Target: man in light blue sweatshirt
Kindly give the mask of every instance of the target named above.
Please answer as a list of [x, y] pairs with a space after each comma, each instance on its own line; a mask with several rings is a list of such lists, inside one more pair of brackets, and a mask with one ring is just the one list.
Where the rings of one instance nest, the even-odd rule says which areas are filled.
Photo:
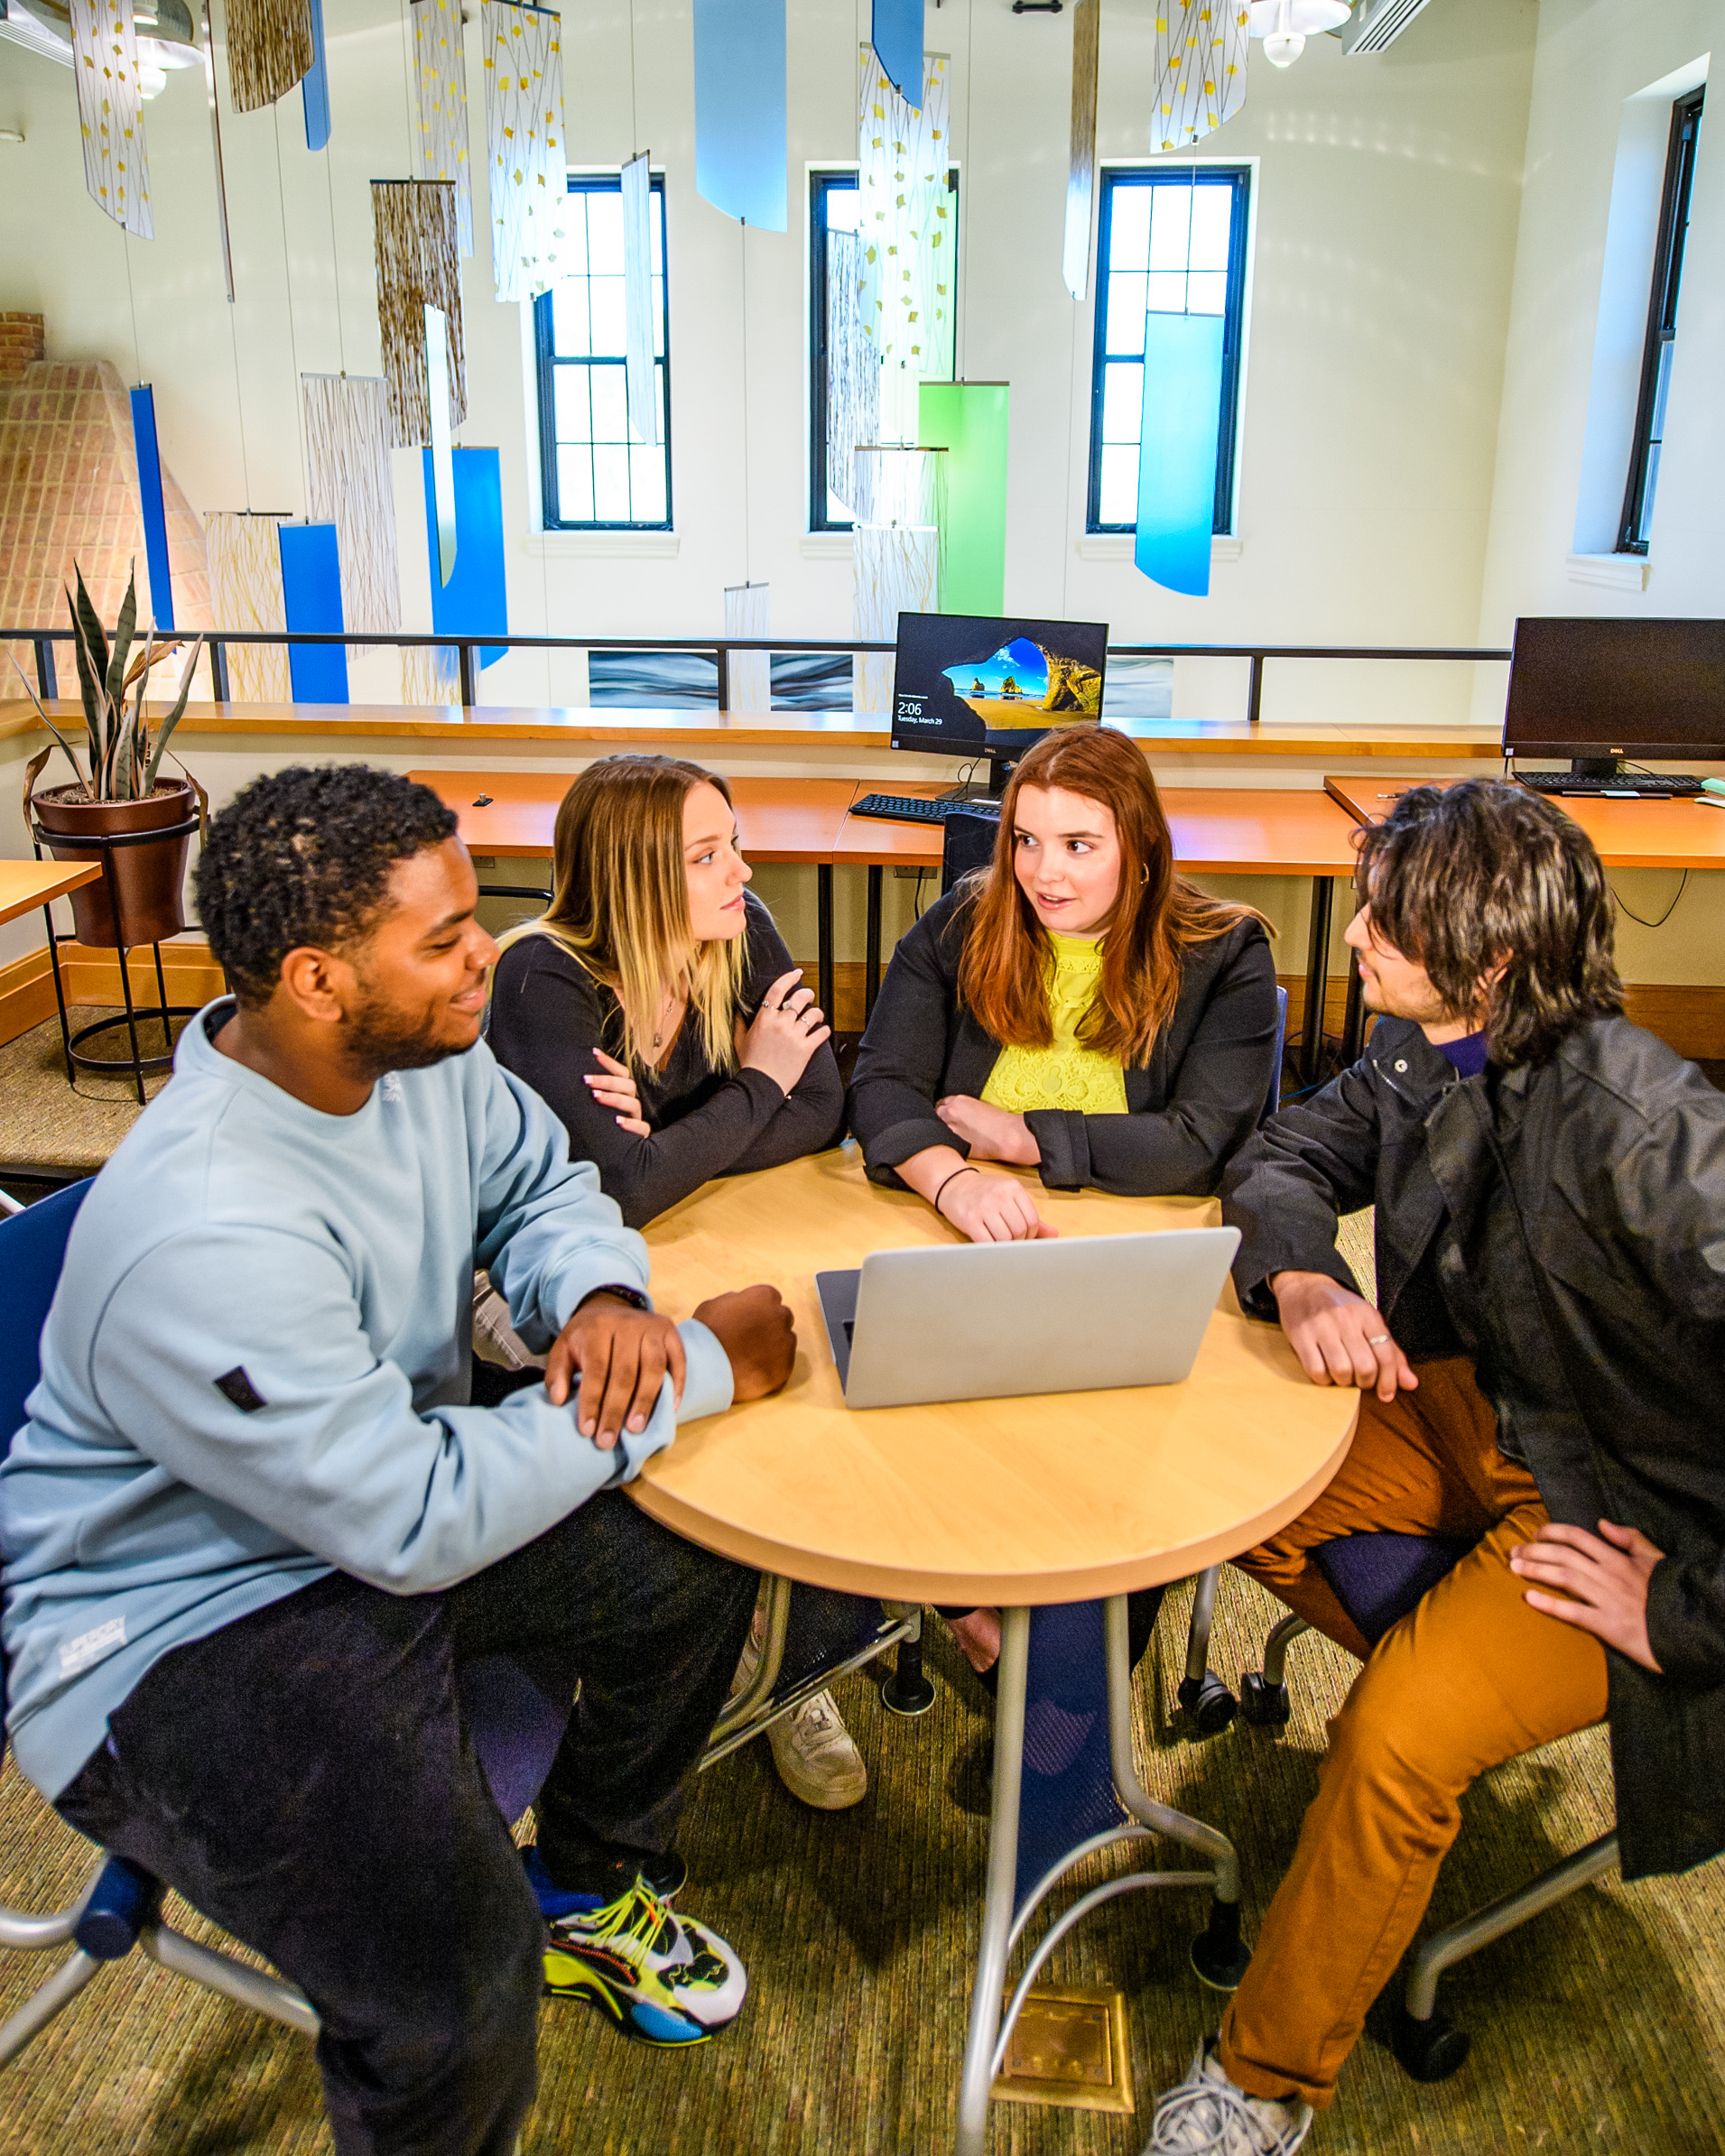
[[[671, 1845], [680, 1789], [721, 1705], [748, 1626], [756, 1578], [675, 1538], [617, 1492], [685, 1420], [782, 1385], [795, 1351], [788, 1311], [768, 1288], [715, 1297], [679, 1328], [650, 1309], [646, 1252], [587, 1165], [569, 1162], [561, 1124], [478, 1042], [492, 942], [475, 920], [477, 884], [452, 818], [426, 788], [354, 766], [284, 772], [255, 781], [209, 827], [197, 880], [203, 926], [236, 990], [186, 1027], [171, 1082], [103, 1169], [78, 1218], [42, 1340], [41, 1381], [0, 1476], [11, 1735], [20, 1766], [75, 1827], [155, 1873], [302, 1986], [321, 2017], [319, 2059], [339, 2156], [508, 2156], [533, 2093], [535, 2031], [549, 1914], [563, 1985], [654, 2042], [696, 2041], [737, 2011], [745, 1978], [725, 1942], [664, 1904], [682, 1875]], [[478, 1661], [502, 1653], [579, 1705], [537, 1809], [540, 1843], [524, 1869], [464, 1732], [458, 1684]], [[487, 1409], [470, 1405], [470, 1286], [477, 1263], [508, 1299], [512, 1325], [547, 1356], [546, 1378]]]

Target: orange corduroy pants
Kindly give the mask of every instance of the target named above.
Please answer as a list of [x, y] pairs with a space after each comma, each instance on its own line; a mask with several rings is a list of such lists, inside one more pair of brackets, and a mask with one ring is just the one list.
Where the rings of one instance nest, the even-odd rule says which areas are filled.
[[[1607, 1707], [1606, 1652], [1594, 1635], [1530, 1608], [1507, 1557], [1548, 1519], [1531, 1475], [1498, 1448], [1495, 1417], [1463, 1357], [1421, 1364], [1418, 1387], [1387, 1405], [1367, 1396], [1349, 1457], [1323, 1494], [1282, 1533], [1235, 1561], [1310, 1623], [1366, 1662], [1329, 1729], [1329, 1747], [1290, 1868], [1266, 1916], [1248, 1971], [1223, 2019], [1220, 2054], [1226, 2072], [1248, 2093], [1327, 2106], [1367, 2013], [1414, 1937], [1461, 1820], [1459, 1798], [1492, 1766], [1602, 1719]], [[1370, 1650], [1310, 1559], [1316, 1547], [1342, 1536], [1375, 1531], [1481, 1537], [1475, 1548]]]

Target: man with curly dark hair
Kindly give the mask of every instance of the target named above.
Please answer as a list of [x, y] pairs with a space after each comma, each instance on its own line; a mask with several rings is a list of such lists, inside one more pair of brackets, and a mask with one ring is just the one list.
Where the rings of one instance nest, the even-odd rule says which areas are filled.
[[[1360, 1408], [1349, 1458], [1303, 1515], [1236, 1562], [1365, 1663], [1339, 1714], [1298, 1846], [1219, 2033], [1157, 2105], [1149, 2151], [1191, 2156], [1291, 2156], [1334, 2096], [1340, 2068], [1419, 1925], [1472, 1781], [1497, 1764], [1606, 1718], [1610, 1729], [1623, 1876], [1683, 1872], [1725, 1847], [1725, 1097], [1663, 1042], [1627, 1020], [1612, 949], [1612, 897], [1592, 842], [1553, 801], [1500, 780], [1411, 789], [1360, 841], [1360, 907], [1347, 932], [1377, 1023], [1361, 1059], [1312, 1100], [1288, 1107], [1239, 1151], [1222, 1185], [1223, 1217], [1242, 1231], [1233, 1274], [1244, 1308], [1280, 1326], [1312, 1383], [1359, 1387]], [[1349, 1607], [1325, 1568], [1324, 1553], [1384, 1531], [1446, 1543], [1414, 1609]], [[1339, 1214], [1375, 1207], [1376, 1301], [1366, 1299], [1335, 1245]]]
[[[497, 1066], [479, 1036], [494, 943], [476, 921], [477, 882], [452, 819], [429, 791], [392, 774], [357, 767], [286, 770], [251, 783], [211, 824], [197, 879], [204, 928], [237, 994], [200, 1012], [179, 1041], [173, 1077], [98, 1177], [79, 1216], [42, 1344], [42, 1381], [0, 1476], [12, 1741], [22, 1768], [74, 1826], [153, 1872], [299, 1983], [319, 2012], [325, 2096], [340, 2155], [509, 2156], [533, 2092], [536, 2012], [544, 1978], [656, 2044], [699, 2042], [739, 2010], [747, 1980], [732, 1949], [666, 1901], [682, 1881], [672, 1842], [682, 1785], [723, 1702], [756, 1600], [756, 1577], [677, 1539], [617, 1493], [686, 1420], [782, 1385], [795, 1351], [789, 1313], [770, 1288], [716, 1297], [680, 1327], [652, 1312], [646, 1252], [535, 1093]], [[460, 1687], [502, 1656], [578, 1707], [536, 1807], [539, 1841], [523, 1864], [464, 1729]], [[546, 1371], [492, 1410], [469, 1404], [471, 1282], [485, 1267]]]

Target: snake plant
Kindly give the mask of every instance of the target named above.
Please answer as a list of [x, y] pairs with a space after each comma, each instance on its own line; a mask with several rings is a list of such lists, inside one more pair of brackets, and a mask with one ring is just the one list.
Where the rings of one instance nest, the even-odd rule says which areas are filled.
[[110, 645], [75, 562], [76, 596], [67, 593], [86, 725], [88, 766], [46, 710], [14, 658], [14, 666], [37, 714], [71, 764], [86, 801], [110, 802], [149, 799], [155, 790], [162, 756], [187, 704], [201, 632], [194, 637], [176, 703], [152, 735], [144, 715], [144, 697], [152, 670], [182, 647], [183, 639], [157, 640], [153, 627], [147, 634], [144, 652], [133, 656], [137, 609], [134, 569]]

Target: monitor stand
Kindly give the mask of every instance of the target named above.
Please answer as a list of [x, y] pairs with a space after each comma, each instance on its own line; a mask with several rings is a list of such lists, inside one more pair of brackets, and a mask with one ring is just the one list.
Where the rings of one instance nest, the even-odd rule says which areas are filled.
[[1608, 781], [1625, 775], [1622, 760], [1614, 756], [1572, 757], [1568, 774], [1571, 778]]
[[1024, 752], [1020, 751], [1016, 755], [990, 757], [988, 763], [988, 777], [986, 784], [972, 782], [949, 790], [937, 798], [944, 802], [988, 801], [997, 803], [1003, 799], [1006, 787]]

